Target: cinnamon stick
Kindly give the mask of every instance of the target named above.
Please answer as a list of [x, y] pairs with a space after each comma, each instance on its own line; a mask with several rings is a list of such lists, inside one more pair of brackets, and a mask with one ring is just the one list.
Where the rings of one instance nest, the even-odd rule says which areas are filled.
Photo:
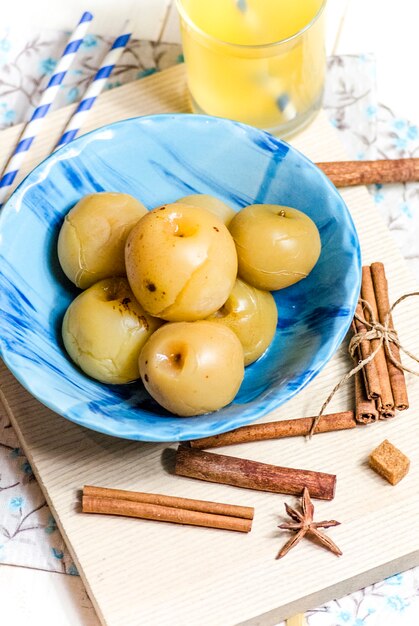
[[276, 466], [241, 458], [216, 454], [193, 449], [182, 445], [177, 450], [176, 459], [175, 474], [207, 481], [236, 486], [251, 489], [301, 496], [305, 487], [307, 487], [312, 497], [327, 500], [333, 499], [336, 485], [336, 475], [307, 470]]
[[252, 524], [251, 519], [206, 513], [185, 509], [107, 497], [98, 497], [83, 495], [82, 502], [82, 511], [85, 513], [95, 513], [125, 516], [151, 520], [160, 521], [222, 529], [243, 532], [250, 532]]
[[419, 158], [407, 158], [405, 159], [397, 159], [366, 161], [349, 161], [327, 162], [317, 163], [317, 166], [326, 174], [336, 187], [342, 187], [358, 185], [378, 184], [402, 182], [419, 181]]
[[358, 423], [367, 424], [377, 421], [379, 417], [379, 414], [377, 409], [375, 400], [367, 397], [363, 375], [361, 371], [355, 372], [355, 418]]
[[[390, 309], [390, 305], [388, 291], [388, 285], [383, 264], [379, 262], [371, 263], [371, 273], [375, 294], [379, 320], [381, 324], [385, 323], [386, 317]], [[395, 408], [400, 411], [408, 408], [409, 406], [405, 376], [403, 370], [397, 367], [389, 358], [387, 349], [384, 350], [387, 358], [387, 366]], [[393, 358], [400, 362], [400, 352], [398, 347], [393, 342], [391, 345], [391, 351]], [[394, 326], [391, 314], [388, 319], [389, 328], [394, 330]]]
[[88, 496], [100, 498], [110, 498], [157, 505], [183, 509], [204, 513], [208, 513], [249, 519], [253, 519], [254, 511], [253, 507], [249, 507], [178, 497], [159, 494], [139, 492], [85, 485], [83, 489], [83, 496]]
[[[228, 432], [209, 437], [189, 441], [190, 446], [195, 449], [205, 449], [238, 444], [258, 441], [275, 439], [298, 436], [307, 436], [310, 432], [311, 427], [314, 417], [305, 417], [303, 418], [291, 419], [273, 422], [269, 422], [241, 427]], [[341, 430], [355, 428], [356, 424], [353, 411], [347, 411], [345, 412], [323, 415], [316, 426], [315, 433], [321, 433]]]
[[380, 402], [380, 398], [377, 401], [377, 407], [379, 414], [379, 419], [382, 420], [390, 419], [394, 417], [395, 417], [396, 412], [393, 408], [383, 407]]
[[[382, 345], [374, 358], [381, 387], [380, 398], [380, 404], [385, 410], [394, 408], [394, 401], [391, 388], [390, 380], [387, 367], [387, 362], [384, 348]], [[376, 320], [379, 320], [377, 305], [370, 267], [365, 265], [362, 269], [361, 297], [368, 302], [372, 310], [373, 315]], [[371, 346], [373, 352], [379, 344], [379, 339], [371, 339]], [[370, 321], [368, 311], [364, 309], [364, 316], [367, 321]]]
[[[379, 416], [376, 404], [377, 393], [380, 388], [374, 360], [364, 366], [360, 371], [356, 372], [354, 376], [355, 382], [355, 419], [357, 423], [364, 424], [368, 424], [378, 420]], [[354, 365], [358, 365], [359, 361], [368, 357], [371, 353], [369, 340], [365, 340], [360, 342], [359, 346], [354, 355]], [[364, 323], [354, 317], [352, 324], [352, 329], [354, 334], [365, 333], [367, 329]], [[359, 300], [355, 311], [359, 316], [363, 316], [361, 304]], [[374, 367], [366, 369], [370, 364]], [[370, 387], [370, 393], [366, 390]]]
[[[375, 358], [363, 367], [363, 373], [366, 396], [367, 399], [379, 398], [381, 394], [381, 386]], [[360, 358], [364, 360], [370, 357], [371, 353], [371, 342], [368, 340], [362, 340], [359, 345]], [[364, 334], [368, 331], [366, 325], [356, 317], [354, 317], [352, 327], [354, 334]], [[364, 318], [364, 314], [361, 302], [358, 301], [356, 308], [356, 313], [359, 317]]]

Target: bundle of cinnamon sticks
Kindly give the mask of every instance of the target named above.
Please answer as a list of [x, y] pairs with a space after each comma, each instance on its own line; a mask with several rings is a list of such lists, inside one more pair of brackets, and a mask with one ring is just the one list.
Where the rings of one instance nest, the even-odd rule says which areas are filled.
[[[404, 372], [390, 360], [387, 348], [383, 344], [373, 359], [362, 368], [355, 376], [355, 417], [358, 422], [366, 424], [377, 420], [390, 418], [395, 416], [395, 412], [405, 410], [409, 406]], [[362, 280], [360, 297], [369, 304], [373, 315], [373, 319], [384, 325], [390, 308], [387, 280], [383, 263], [376, 262], [362, 268]], [[352, 326], [354, 334], [366, 334], [369, 329], [368, 323], [373, 323], [370, 311], [359, 301], [357, 306], [356, 313]], [[366, 360], [378, 346], [379, 339], [366, 339], [360, 342], [355, 361]], [[398, 347], [392, 342], [391, 351], [393, 358], [400, 362], [400, 355]], [[393, 331], [393, 321], [390, 315], [387, 323]]]

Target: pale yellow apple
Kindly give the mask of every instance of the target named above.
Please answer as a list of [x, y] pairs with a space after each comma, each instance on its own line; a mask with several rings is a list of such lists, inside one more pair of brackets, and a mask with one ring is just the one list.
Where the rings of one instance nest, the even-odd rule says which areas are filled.
[[150, 395], [162, 406], [178, 416], [193, 416], [218, 410], [231, 402], [237, 393], [244, 376], [244, 362], [242, 345], [234, 332], [224, 325], [205, 321], [167, 323], [159, 329], [149, 338], [141, 352], [139, 368], [142, 380]]
[[236, 214], [228, 227], [236, 244], [239, 267], [239, 275], [242, 279], [260, 289], [269, 290], [277, 290], [293, 284], [307, 277], [318, 260], [321, 250], [320, 235], [314, 222], [303, 212], [288, 206], [255, 204], [246, 207]]
[[146, 311], [155, 316], [170, 321], [191, 321], [204, 318], [221, 307], [228, 297], [234, 284], [237, 273], [237, 256], [234, 242], [226, 226], [216, 217], [204, 209], [178, 203], [174, 203], [157, 208], [145, 215], [132, 230], [127, 240], [125, 256], [127, 276], [133, 292]]
[[208, 320], [224, 324], [234, 331], [242, 345], [244, 353], [244, 362], [246, 366], [257, 360], [263, 354], [270, 344], [274, 336], [278, 317], [277, 307], [274, 298], [270, 292], [258, 289], [246, 283], [240, 279], [237, 279], [232, 291], [224, 305], [216, 312], [207, 318]]
[[147, 210], [139, 201], [132, 196], [124, 193], [102, 192], [85, 196], [69, 211], [60, 230], [58, 242], [58, 255], [61, 266], [64, 272], [71, 281], [80, 288], [85, 289], [99, 280], [112, 276], [125, 275], [124, 251], [126, 239], [130, 231]]
[[139, 378], [138, 360], [141, 349], [150, 335], [161, 325], [162, 321], [147, 314], [135, 299], [126, 278], [117, 277], [102, 280], [85, 290], [72, 301], [65, 314], [62, 327], [62, 335], [65, 347], [72, 360], [88, 375], [102, 382], [114, 384], [127, 383]]

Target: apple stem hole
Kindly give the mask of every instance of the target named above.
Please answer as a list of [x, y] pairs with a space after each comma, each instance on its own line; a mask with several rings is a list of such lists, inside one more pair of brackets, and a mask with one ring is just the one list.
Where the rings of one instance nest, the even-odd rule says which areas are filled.
[[174, 236], [181, 238], [190, 237], [196, 234], [198, 229], [196, 224], [188, 219], [179, 219], [174, 222]]
[[184, 362], [183, 355], [179, 352], [175, 352], [177, 353], [172, 353], [169, 357], [169, 361], [173, 369], [180, 370], [182, 369]]

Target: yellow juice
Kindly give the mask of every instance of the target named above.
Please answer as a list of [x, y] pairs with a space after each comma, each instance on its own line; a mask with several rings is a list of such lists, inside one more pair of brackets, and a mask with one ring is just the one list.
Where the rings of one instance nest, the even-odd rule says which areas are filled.
[[324, 82], [325, 64], [323, 8], [326, 0], [177, 0], [181, 21], [183, 46], [189, 86], [193, 107], [197, 112], [234, 119], [285, 135], [305, 123], [320, 106]]

